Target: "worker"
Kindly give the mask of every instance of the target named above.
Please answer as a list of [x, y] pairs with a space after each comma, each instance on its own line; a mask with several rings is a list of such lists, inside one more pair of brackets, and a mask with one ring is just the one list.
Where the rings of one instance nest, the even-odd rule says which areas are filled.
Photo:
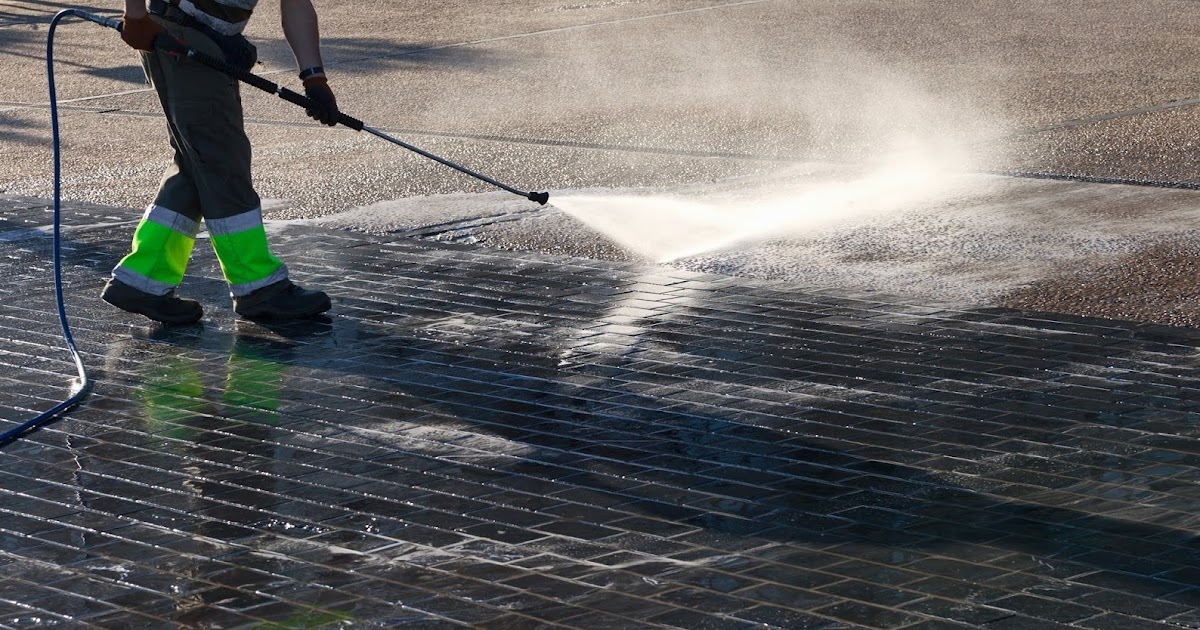
[[[298, 319], [314, 317], [330, 309], [330, 299], [324, 292], [304, 289], [290, 281], [287, 266], [270, 252], [262, 218], [261, 201], [251, 182], [251, 147], [244, 129], [238, 81], [234, 77], [178, 53], [190, 47], [246, 71], [256, 62], [256, 49], [241, 35], [257, 0], [149, 0], [125, 0], [121, 39], [139, 52], [145, 75], [157, 94], [166, 117], [174, 158], [164, 174], [157, 193], [134, 232], [131, 252], [118, 263], [100, 297], [120, 309], [170, 324], [188, 324], [200, 320], [204, 312], [198, 302], [176, 296], [175, 291], [182, 280], [202, 221], [205, 225], [231, 295], [234, 311], [246, 319]], [[336, 125], [339, 110], [324, 70], [321, 56], [317, 14], [310, 0], [281, 0], [282, 31], [296, 59], [305, 93], [309, 100], [308, 115], [326, 125]]]

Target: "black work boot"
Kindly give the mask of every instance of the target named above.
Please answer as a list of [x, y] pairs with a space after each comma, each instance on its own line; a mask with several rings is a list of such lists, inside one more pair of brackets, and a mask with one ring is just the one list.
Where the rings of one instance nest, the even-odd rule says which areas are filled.
[[234, 310], [244, 318], [269, 320], [296, 319], [310, 318], [325, 312], [331, 308], [331, 302], [327, 294], [320, 291], [303, 289], [287, 278], [242, 296], [233, 297]]
[[112, 305], [125, 311], [142, 315], [156, 321], [171, 324], [189, 324], [199, 321], [203, 314], [201, 305], [193, 300], [176, 297], [173, 290], [165, 295], [156, 295], [137, 289], [111, 277], [101, 294], [102, 299]]

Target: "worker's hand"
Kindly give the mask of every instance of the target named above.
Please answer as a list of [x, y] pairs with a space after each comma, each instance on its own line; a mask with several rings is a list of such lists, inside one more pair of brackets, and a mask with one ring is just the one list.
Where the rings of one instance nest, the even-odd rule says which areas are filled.
[[305, 93], [311, 104], [306, 108], [306, 113], [315, 120], [329, 126], [334, 126], [339, 118], [339, 112], [334, 94], [329, 87], [325, 75], [319, 75], [306, 78], [303, 82]]
[[148, 14], [138, 18], [132, 18], [128, 16], [123, 16], [121, 26], [121, 37], [128, 45], [137, 50], [144, 51], [153, 51], [155, 47], [155, 40], [157, 36], [165, 32], [164, 27], [150, 18]]

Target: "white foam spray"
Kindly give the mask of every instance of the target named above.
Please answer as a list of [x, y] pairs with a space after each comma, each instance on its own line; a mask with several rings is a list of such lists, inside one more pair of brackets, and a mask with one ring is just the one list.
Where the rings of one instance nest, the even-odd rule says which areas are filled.
[[643, 194], [627, 191], [552, 197], [553, 205], [621, 245], [651, 259], [664, 262], [750, 242], [793, 235], [812, 235], [833, 227], [863, 221], [941, 199], [956, 190], [960, 183], [955, 172], [949, 169], [946, 158], [911, 152], [895, 156], [867, 170], [846, 168], [839, 173], [824, 169], [816, 174], [805, 168], [790, 176], [775, 174], [766, 188], [747, 183], [739, 191], [717, 193], [693, 190], [679, 195]]

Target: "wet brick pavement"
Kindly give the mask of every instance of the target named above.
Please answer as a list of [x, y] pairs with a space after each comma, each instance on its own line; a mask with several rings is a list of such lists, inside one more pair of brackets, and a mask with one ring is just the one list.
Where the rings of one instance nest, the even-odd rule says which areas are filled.
[[[91, 397], [66, 417], [0, 450], [0, 629], [39, 626], [151, 627], [802, 628], [1200, 628], [1200, 444], [1197, 330], [929, 304], [627, 264], [523, 254], [290, 225], [277, 227], [273, 243], [299, 279], [335, 295], [331, 319], [269, 328], [234, 318], [210, 249], [201, 242], [184, 292], [199, 297], [208, 309], [203, 325], [162, 329], [108, 308], [96, 297], [107, 271], [123, 252], [137, 211], [73, 204], [66, 213], [65, 272], [73, 330], [96, 384]], [[3, 270], [1, 429], [65, 398], [74, 372], [55, 320], [45, 201], [5, 197], [0, 229]]]

